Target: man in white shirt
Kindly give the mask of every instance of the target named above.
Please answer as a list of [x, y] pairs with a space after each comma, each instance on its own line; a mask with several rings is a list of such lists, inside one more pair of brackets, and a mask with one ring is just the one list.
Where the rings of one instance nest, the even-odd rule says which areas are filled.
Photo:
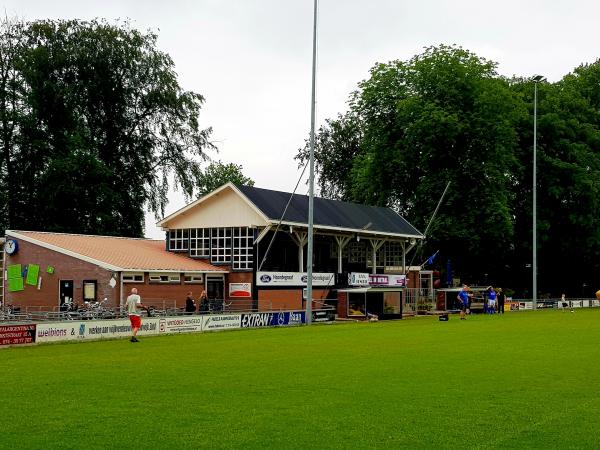
[[141, 303], [141, 298], [138, 294], [137, 288], [131, 288], [131, 295], [128, 296], [126, 302], [126, 306], [131, 324], [132, 330], [132, 336], [130, 340], [132, 342], [139, 342], [136, 336], [138, 332], [141, 327], [141, 309], [147, 309], [147, 307]]

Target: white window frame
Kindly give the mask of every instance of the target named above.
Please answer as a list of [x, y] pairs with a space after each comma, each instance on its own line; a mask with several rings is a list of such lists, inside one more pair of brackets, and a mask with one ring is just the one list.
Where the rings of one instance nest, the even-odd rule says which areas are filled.
[[345, 251], [347, 248], [348, 260], [349, 263], [366, 264], [367, 260], [367, 250], [365, 242], [352, 241], [346, 246]]
[[181, 280], [181, 275], [178, 273], [149, 273], [149, 284], [180, 284]]
[[211, 263], [231, 263], [232, 255], [232, 229], [228, 227], [224, 228], [211, 228]]
[[402, 267], [403, 257], [403, 247], [401, 242], [392, 241], [384, 243], [385, 251], [385, 267], [391, 269], [397, 269]]
[[[122, 275], [122, 279], [123, 283], [144, 283], [145, 279], [144, 273], [142, 272], [137, 272], [135, 273], [123, 273]], [[136, 278], [138, 278], [141, 277], [141, 280], [137, 279], [136, 281]]]
[[[385, 252], [385, 243], [376, 252], [376, 260], [377, 268], [385, 268], [386, 265], [385, 260], [386, 253]], [[366, 266], [373, 268], [372, 253], [372, 248], [367, 248], [366, 254]]]
[[210, 259], [210, 245], [211, 243], [210, 228], [196, 228], [194, 229], [190, 229], [189, 234], [190, 243], [189, 246], [189, 253], [191, 257], [203, 258]]
[[187, 284], [203, 284], [204, 282], [204, 278], [203, 274], [199, 274], [195, 273], [194, 274], [190, 273], [185, 273], [184, 276], [184, 283]]
[[169, 251], [188, 251], [189, 247], [189, 229], [174, 229], [169, 231]]
[[254, 236], [253, 229], [246, 227], [234, 227], [232, 235], [233, 242], [232, 257], [232, 268], [235, 270], [248, 270], [253, 268], [253, 246]]

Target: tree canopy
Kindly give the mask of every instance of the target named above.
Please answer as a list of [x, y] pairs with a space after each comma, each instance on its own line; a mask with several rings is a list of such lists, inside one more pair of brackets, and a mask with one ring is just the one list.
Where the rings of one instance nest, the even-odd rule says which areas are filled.
[[127, 22], [114, 24], [96, 20], [88, 21], [69, 20], [24, 22], [5, 20], [0, 30], [0, 136], [2, 144], [0, 163], [0, 200], [5, 211], [3, 228], [26, 229], [132, 236], [142, 236], [145, 208], [161, 216], [166, 205], [170, 179], [188, 196], [192, 196], [198, 185], [202, 162], [207, 159], [206, 151], [214, 148], [209, 139], [212, 129], [200, 127], [199, 118], [203, 97], [196, 93], [183, 90], [179, 84], [172, 59], [156, 47], [157, 34], [132, 29]]
[[230, 163], [226, 164], [220, 161], [210, 163], [201, 175], [200, 174], [198, 185], [198, 195], [202, 196], [229, 182], [230, 182], [236, 185], [243, 185], [254, 186], [254, 181], [250, 178], [246, 177], [242, 172], [243, 166]]
[[[348, 112], [326, 122], [316, 136], [315, 158], [321, 195], [374, 205], [390, 206], [424, 231], [448, 180], [452, 185], [428, 233], [425, 252], [440, 251], [439, 263], [443, 269], [448, 259], [462, 279], [475, 283], [501, 284], [519, 289], [523, 295], [531, 281], [532, 203], [533, 82], [527, 79], [507, 79], [496, 72], [496, 64], [457, 46], [429, 47], [406, 62], [398, 60], [376, 65], [350, 96]], [[569, 286], [573, 294], [599, 267], [598, 222], [600, 143], [598, 138], [600, 91], [600, 62], [577, 69], [558, 83], [541, 83], [538, 102], [538, 240], [540, 289], [557, 292]], [[573, 270], [566, 267], [574, 260], [585, 261], [585, 270]], [[309, 151], [306, 145], [296, 157], [305, 162]]]

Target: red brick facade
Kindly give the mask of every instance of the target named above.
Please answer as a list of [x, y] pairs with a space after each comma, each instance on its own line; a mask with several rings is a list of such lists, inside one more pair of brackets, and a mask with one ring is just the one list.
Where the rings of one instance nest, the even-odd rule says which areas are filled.
[[[97, 300], [108, 298], [109, 305], [118, 305], [119, 300], [119, 274], [114, 272], [117, 283], [114, 288], [110, 287], [109, 282], [113, 273], [96, 265], [81, 260], [19, 239], [19, 251], [12, 256], [6, 255], [5, 267], [15, 264], [26, 266], [30, 264], [36, 264], [40, 266], [41, 284], [39, 290], [37, 286], [25, 285], [24, 291], [11, 292], [5, 291], [6, 304], [23, 307], [30, 306], [42, 306], [48, 308], [59, 308], [59, 280], [73, 280], [73, 300], [80, 305], [83, 301], [83, 280], [97, 280]], [[54, 268], [54, 274], [47, 273], [48, 265]]]
[[[23, 268], [29, 264], [39, 264], [41, 281], [40, 290], [37, 286], [25, 285], [24, 291], [10, 292], [6, 289], [6, 304], [23, 308], [42, 307], [47, 310], [60, 307], [59, 292], [59, 280], [69, 280], [73, 282], [73, 301], [81, 305], [83, 301], [83, 281], [97, 281], [97, 300], [108, 299], [107, 307], [118, 307], [121, 301], [120, 289], [121, 285], [120, 281], [121, 273], [105, 269], [95, 264], [19, 239], [19, 252], [12, 256], [6, 255], [6, 265], [21, 264]], [[205, 289], [206, 273], [202, 283], [184, 283], [184, 272], [179, 283], [159, 284], [149, 283], [149, 272], [144, 272], [144, 283], [123, 283], [123, 300], [128, 296], [132, 288], [137, 288], [143, 303], [160, 308], [183, 308], [188, 292], [192, 292], [193, 298], [197, 300]], [[252, 283], [252, 272], [233, 272], [225, 275], [224, 286], [227, 300], [229, 297], [229, 283], [244, 282]], [[48, 266], [54, 267], [54, 274], [47, 273]], [[109, 285], [111, 278], [115, 278], [115, 288]], [[222, 270], [231, 270], [228, 266]]]

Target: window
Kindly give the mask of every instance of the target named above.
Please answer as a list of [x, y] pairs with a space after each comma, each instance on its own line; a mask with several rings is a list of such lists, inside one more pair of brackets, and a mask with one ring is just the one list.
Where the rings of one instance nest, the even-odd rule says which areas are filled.
[[191, 274], [188, 273], [184, 274], [184, 283], [189, 284], [199, 284], [203, 283], [203, 274]]
[[384, 302], [384, 314], [401, 314], [401, 301], [400, 292], [383, 292]]
[[[379, 267], [383, 268], [385, 264], [385, 248], [384, 250], [385, 245], [384, 245], [378, 249], [376, 253], [376, 261], [377, 267]], [[372, 254], [372, 248], [369, 244], [370, 249], [369, 247], [366, 252], [367, 254], [367, 258], [366, 256], [367, 261], [366, 263], [367, 267], [373, 267]]]
[[169, 251], [183, 251], [188, 250], [189, 238], [189, 229], [179, 229], [175, 230], [169, 230]]
[[142, 273], [127, 273], [122, 275], [122, 279], [124, 283], [143, 283], [144, 281], [144, 274]]
[[389, 242], [385, 244], [385, 263], [386, 267], [395, 267], [399, 268], [402, 267], [402, 244], [399, 242]]
[[366, 251], [365, 247], [364, 242], [350, 242], [347, 247], [349, 263], [355, 263], [364, 264], [366, 261]]
[[348, 293], [348, 316], [366, 316], [366, 293]]
[[216, 263], [227, 263], [231, 262], [232, 235], [231, 228], [211, 228], [211, 262]]
[[83, 283], [83, 300], [84, 302], [89, 301], [96, 301], [97, 280], [84, 280]]
[[149, 273], [149, 283], [163, 283], [180, 284], [180, 274], [169, 274], [153, 273]]
[[251, 269], [253, 265], [253, 230], [246, 227], [237, 227], [233, 229], [233, 269]]
[[190, 229], [190, 256], [194, 257], [205, 258], [209, 259], [210, 255], [210, 229], [206, 228], [200, 229]]

